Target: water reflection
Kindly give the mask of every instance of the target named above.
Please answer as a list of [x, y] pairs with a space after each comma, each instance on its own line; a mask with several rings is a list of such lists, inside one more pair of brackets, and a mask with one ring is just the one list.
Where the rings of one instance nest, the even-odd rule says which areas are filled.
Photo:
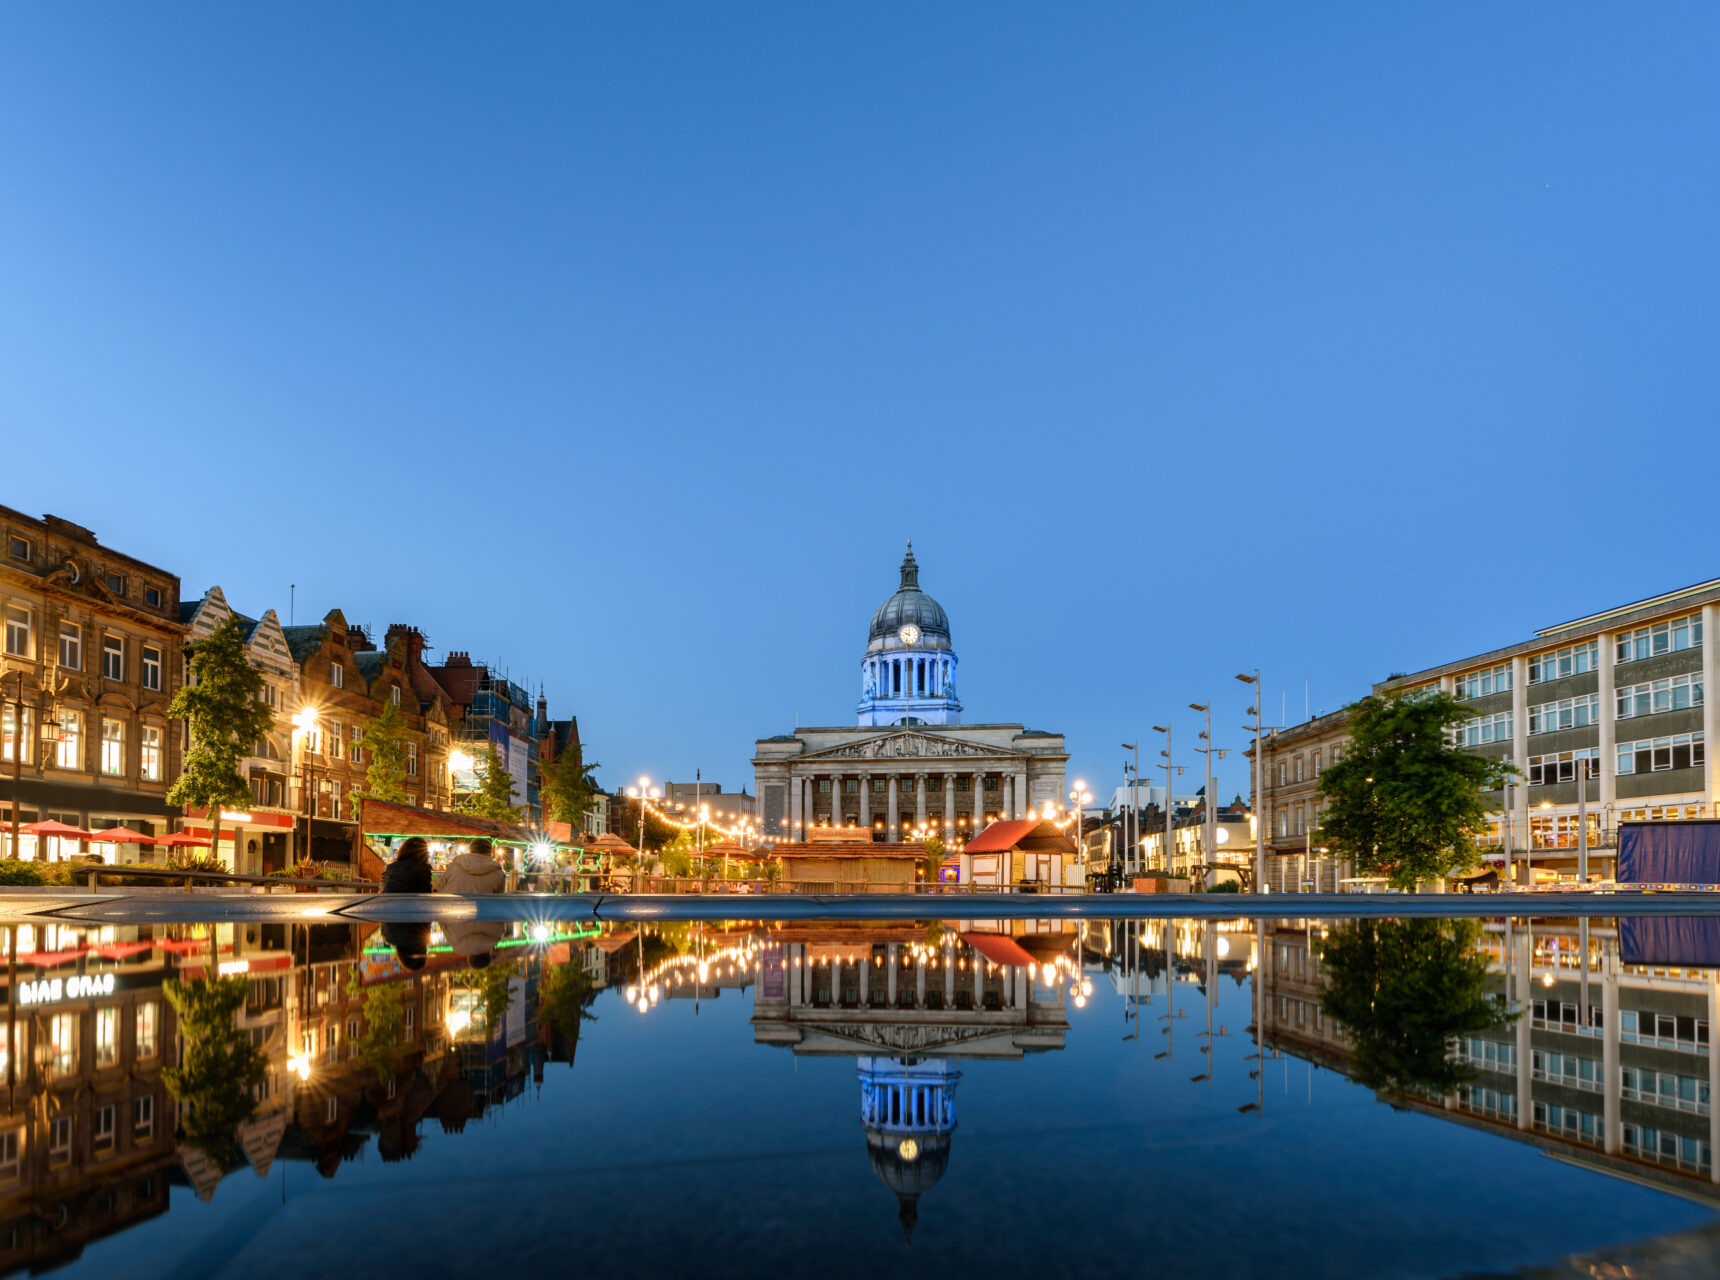
[[164, 1213], [171, 1184], [212, 1201], [225, 1180], [280, 1177], [294, 1164], [329, 1179], [371, 1149], [387, 1164], [414, 1159], [428, 1134], [463, 1135], [476, 1120], [500, 1117], [509, 1142], [538, 1136], [507, 1109], [531, 1106], [549, 1062], [575, 1069], [582, 1036], [614, 1037], [611, 1018], [650, 1022], [726, 996], [749, 1001], [752, 1043], [814, 1061], [852, 1060], [852, 1168], [877, 1180], [878, 1220], [848, 1225], [912, 1240], [921, 1224], [960, 1219], [954, 1208], [999, 1157], [996, 1119], [958, 1139], [958, 1098], [984, 1104], [1011, 1065], [1100, 1036], [1147, 1071], [1142, 1097], [1192, 1081], [1226, 1108], [1273, 1116], [1264, 1078], [1274, 1060], [1304, 1059], [1375, 1090], [1383, 1104], [1520, 1142], [1582, 1167], [1716, 1203], [1713, 1026], [1720, 921], [1013, 922], [955, 920], [914, 924], [675, 924], [554, 930], [544, 925], [82, 927], [33, 924], [7, 929], [6, 1116], [0, 1120], [0, 1273], [63, 1264], [93, 1242]]

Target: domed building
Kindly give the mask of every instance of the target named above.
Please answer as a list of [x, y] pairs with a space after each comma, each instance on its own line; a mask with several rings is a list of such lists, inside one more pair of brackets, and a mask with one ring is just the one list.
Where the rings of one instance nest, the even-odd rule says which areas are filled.
[[861, 1109], [870, 1165], [877, 1178], [898, 1197], [898, 1218], [909, 1240], [917, 1219], [919, 1198], [942, 1178], [949, 1165], [951, 1135], [955, 1129], [954, 1088], [961, 1074], [948, 1060], [877, 1057], [859, 1057], [858, 1066], [862, 1104]]
[[1003, 721], [963, 724], [950, 619], [942, 605], [920, 587], [920, 567], [910, 543], [901, 563], [897, 588], [873, 611], [862, 658], [858, 726], [809, 726], [757, 740], [754, 760], [757, 801], [764, 835], [781, 841], [833, 837], [891, 843], [939, 835], [953, 851], [990, 822], [1027, 816], [1064, 803], [1067, 756], [1062, 735]]
[[900, 588], [879, 606], [872, 618], [862, 670], [863, 693], [859, 706], [859, 725], [959, 725], [961, 705], [956, 696], [955, 673], [957, 659], [952, 647], [948, 617], [938, 602], [919, 588], [919, 570], [910, 542], [900, 569]]

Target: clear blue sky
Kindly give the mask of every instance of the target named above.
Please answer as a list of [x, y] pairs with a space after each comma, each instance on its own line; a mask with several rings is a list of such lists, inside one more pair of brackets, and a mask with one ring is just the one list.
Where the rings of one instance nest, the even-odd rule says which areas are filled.
[[253, 613], [298, 595], [300, 621], [336, 606], [379, 627], [401, 619], [547, 686], [556, 715], [575, 712], [610, 785], [643, 772], [750, 784], [751, 741], [794, 725], [851, 720], [867, 623], [912, 536], [928, 588], [951, 612], [968, 715], [1064, 731], [1089, 783], [1115, 782], [1121, 743], [1170, 713], [1192, 746], [1191, 700], [1218, 699], [1221, 745], [1241, 746], [1242, 668], [1265, 668], [1269, 710], [1336, 707], [1382, 676], [1517, 640], [1539, 625], [1720, 574], [1713, 533], [1720, 11], [1707, 4], [1340, 5], [64, 5], [16, 3], [0, 12], [0, 502], [65, 515]]

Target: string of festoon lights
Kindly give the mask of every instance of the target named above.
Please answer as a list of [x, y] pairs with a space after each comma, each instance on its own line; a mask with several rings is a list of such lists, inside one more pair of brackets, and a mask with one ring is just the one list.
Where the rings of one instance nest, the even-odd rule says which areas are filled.
[[[863, 963], [861, 952], [807, 958], [765, 957], [758, 939], [748, 938], [701, 953], [681, 953], [665, 958], [642, 972], [638, 981], [623, 988], [625, 1000], [641, 1013], [648, 1013], [673, 989], [694, 982], [702, 986], [714, 978], [742, 977], [755, 980], [761, 977], [768, 963], [787, 971]], [[970, 973], [982, 968], [988, 978], [1008, 968], [1023, 968], [1050, 988], [1065, 983], [1074, 1007], [1084, 1009], [1093, 992], [1093, 982], [1082, 973], [1078, 961], [1065, 955], [1031, 966], [1004, 966], [975, 953], [971, 962], [966, 954], [957, 954], [957, 944], [952, 941], [937, 947], [918, 942], [901, 944], [900, 968], [911, 969], [918, 963], [933, 971], [949, 968]], [[873, 970], [882, 971], [888, 962], [884, 956], [871, 954]]]

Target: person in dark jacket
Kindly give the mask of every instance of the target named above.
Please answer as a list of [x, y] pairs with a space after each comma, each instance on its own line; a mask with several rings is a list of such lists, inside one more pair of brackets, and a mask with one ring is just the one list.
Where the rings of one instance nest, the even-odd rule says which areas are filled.
[[404, 841], [395, 859], [384, 869], [381, 881], [381, 893], [431, 893], [434, 887], [428, 842], [422, 837], [413, 836]]

